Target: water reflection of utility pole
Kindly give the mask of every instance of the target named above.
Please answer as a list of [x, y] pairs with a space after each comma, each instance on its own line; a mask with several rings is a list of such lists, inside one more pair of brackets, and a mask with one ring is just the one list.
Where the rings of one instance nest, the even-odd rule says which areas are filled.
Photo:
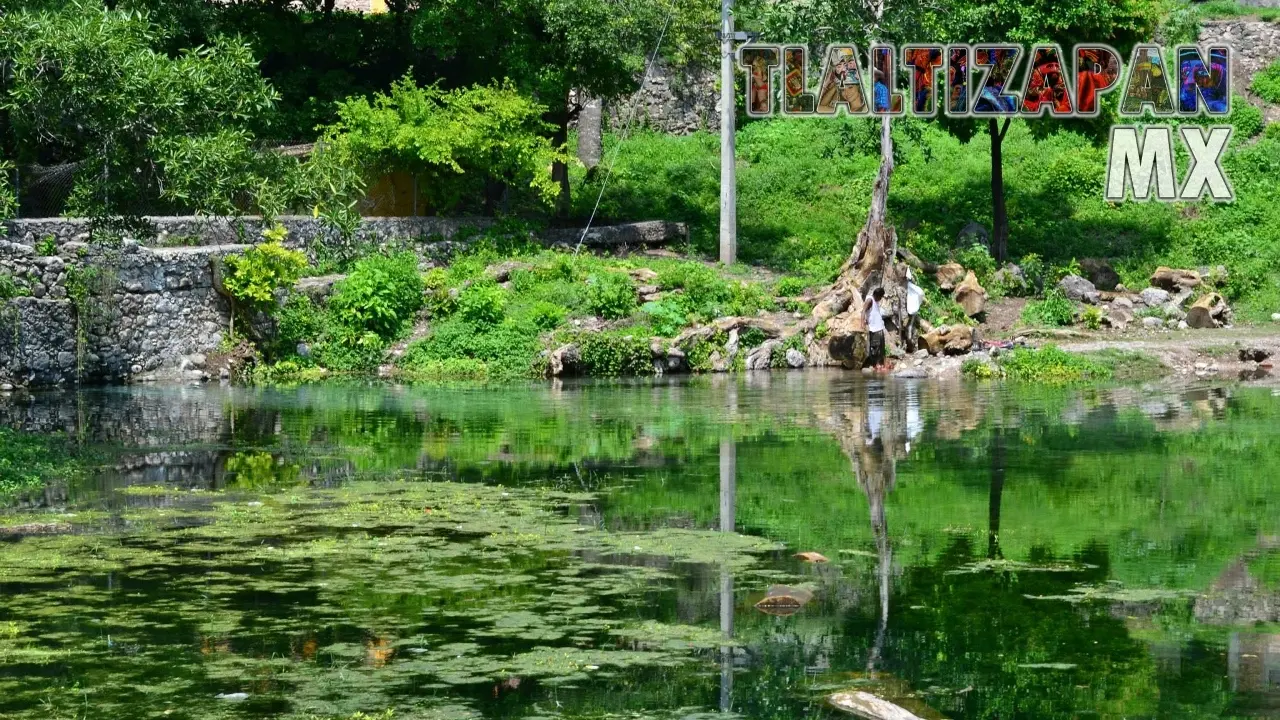
[[[734, 586], [732, 573], [727, 562], [720, 567], [720, 617], [721, 631], [726, 642], [721, 648], [720, 712], [729, 713], [732, 707], [733, 651], [731, 642], [734, 630]], [[721, 532], [734, 533], [736, 516], [736, 445], [733, 437], [721, 440], [719, 464], [720, 478], [719, 495], [719, 526]]]
[[1000, 557], [999, 541], [1002, 497], [1005, 474], [1005, 448], [1002, 428], [995, 428], [994, 433], [993, 445], [991, 455], [991, 467], [989, 497], [988, 559], [996, 559]]

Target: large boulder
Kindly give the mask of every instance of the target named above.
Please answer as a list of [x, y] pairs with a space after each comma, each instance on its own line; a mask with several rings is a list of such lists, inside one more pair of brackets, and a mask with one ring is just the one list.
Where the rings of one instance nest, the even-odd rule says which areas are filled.
[[974, 317], [982, 313], [988, 296], [986, 291], [979, 283], [974, 272], [969, 271], [962, 282], [955, 288], [953, 299], [964, 308], [967, 316]]
[[1153, 274], [1149, 279], [1150, 285], [1173, 292], [1178, 292], [1199, 286], [1202, 282], [1200, 274], [1195, 270], [1173, 269], [1161, 266]]
[[1001, 288], [1006, 295], [1017, 296], [1023, 296], [1029, 294], [1034, 289], [1032, 284], [1027, 278], [1021, 267], [1010, 262], [994, 273], [992, 277], [992, 282], [996, 287]]
[[983, 225], [975, 221], [970, 221], [957, 235], [956, 247], [962, 249], [968, 248], [975, 245], [979, 245], [985, 248], [990, 248], [990, 240], [988, 231]]
[[1170, 292], [1162, 288], [1150, 287], [1139, 292], [1143, 303], [1149, 307], [1159, 307], [1170, 301], [1171, 297]]
[[938, 267], [935, 274], [935, 278], [940, 288], [945, 291], [949, 291], [955, 288], [966, 276], [966, 272], [963, 266], [957, 263], [946, 263]]
[[1064, 296], [1073, 301], [1095, 304], [1099, 302], [1100, 295], [1093, 283], [1079, 275], [1067, 275], [1060, 280], [1057, 287]]
[[557, 377], [577, 374], [582, 368], [582, 361], [580, 349], [574, 344], [565, 344], [552, 351], [549, 356], [548, 370], [550, 375]]
[[1107, 261], [1096, 258], [1085, 258], [1079, 262], [1083, 275], [1100, 290], [1109, 291], [1114, 291], [1121, 281], [1120, 276]]
[[974, 332], [973, 328], [963, 325], [943, 326], [933, 329], [921, 336], [921, 340], [931, 356], [940, 354], [953, 355], [966, 354], [971, 351], [974, 341]]

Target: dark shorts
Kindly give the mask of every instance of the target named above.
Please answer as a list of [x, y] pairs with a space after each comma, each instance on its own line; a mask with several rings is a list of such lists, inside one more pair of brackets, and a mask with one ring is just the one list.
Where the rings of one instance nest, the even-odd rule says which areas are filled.
[[883, 363], [885, 355], [885, 335], [884, 331], [869, 332], [868, 362], [872, 365], [879, 365]]

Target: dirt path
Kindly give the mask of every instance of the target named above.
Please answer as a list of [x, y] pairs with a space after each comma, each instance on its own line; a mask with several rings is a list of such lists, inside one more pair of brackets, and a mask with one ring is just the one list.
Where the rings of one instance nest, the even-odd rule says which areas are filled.
[[[1110, 349], [1145, 353], [1154, 357], [1179, 375], [1212, 376], [1233, 376], [1250, 379], [1268, 376], [1268, 367], [1255, 362], [1241, 360], [1239, 354], [1241, 349], [1256, 348], [1271, 352], [1274, 361], [1280, 361], [1280, 327], [1271, 326], [1243, 326], [1226, 329], [1167, 331], [1152, 331], [1138, 330], [1115, 334], [1097, 333], [1090, 337], [1057, 342], [1059, 347], [1069, 352], [1096, 352]], [[1035, 341], [1041, 345], [1047, 341]]]

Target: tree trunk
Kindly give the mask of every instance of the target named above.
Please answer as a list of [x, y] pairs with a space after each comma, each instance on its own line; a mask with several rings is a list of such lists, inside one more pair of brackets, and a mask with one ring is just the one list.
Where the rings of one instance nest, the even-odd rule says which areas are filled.
[[991, 117], [988, 128], [991, 139], [991, 183], [993, 210], [993, 224], [991, 240], [991, 253], [997, 264], [1002, 266], [1008, 259], [1008, 240], [1009, 230], [1004, 188], [1002, 154], [1002, 143], [1009, 126], [1010, 120], [1006, 118], [1001, 128], [997, 119]]
[[583, 97], [582, 109], [579, 114], [578, 121], [577, 156], [586, 168], [589, 177], [593, 176], [602, 156], [602, 102], [599, 98]]
[[[555, 208], [555, 216], [561, 219], [568, 218], [571, 202], [569, 176], [567, 163], [556, 160], [552, 166], [552, 180], [560, 184], [560, 191]], [[566, 147], [570, 117], [567, 111], [562, 111], [556, 115], [555, 130], [552, 139], [553, 146], [557, 148]]]
[[997, 432], [992, 453], [989, 493], [988, 528], [988, 550], [987, 555], [989, 559], [996, 559], [1001, 557], [999, 542], [1002, 496], [1005, 474], [1005, 460], [1004, 437]]
[[[890, 117], [881, 118], [881, 163], [873, 186], [871, 202], [866, 223], [858, 236], [854, 250], [841, 268], [836, 282], [816, 298], [814, 316], [819, 321], [847, 312], [857, 315], [856, 321], [831, 324], [828, 347], [831, 357], [850, 368], [860, 365], [857, 358], [845, 356], [840, 350], [846, 347], [857, 347], [859, 343], [841, 336], [844, 332], [862, 332], [861, 314], [864, 298], [877, 287], [884, 287], [885, 296], [881, 304], [887, 330], [899, 329], [905, 320], [905, 264], [896, 262], [897, 248], [896, 232], [887, 219], [887, 205], [894, 164]], [[886, 341], [895, 333], [886, 332]]]

